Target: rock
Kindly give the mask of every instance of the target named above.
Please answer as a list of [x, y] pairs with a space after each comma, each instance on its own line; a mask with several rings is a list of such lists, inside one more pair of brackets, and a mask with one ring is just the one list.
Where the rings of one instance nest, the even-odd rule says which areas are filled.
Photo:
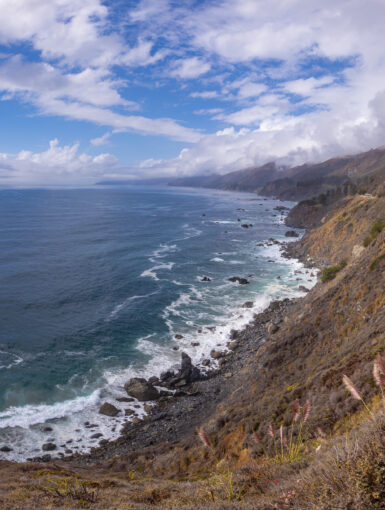
[[215, 359], [219, 359], [223, 357], [224, 355], [224, 353], [219, 351], [213, 350], [211, 350], [210, 355], [211, 357]]
[[222, 367], [229, 361], [224, 357], [222, 358], [220, 358], [218, 362], [220, 367]]
[[245, 285], [250, 283], [249, 282], [246, 278], [234, 277], [232, 277], [227, 280], [234, 283], [237, 282], [241, 285]]
[[230, 372], [228, 372], [223, 375], [225, 376], [223, 377], [228, 378], [232, 377], [233, 374]]
[[198, 342], [191, 342], [191, 346], [195, 347], [200, 346], [200, 343]]
[[239, 341], [236, 340], [231, 342], [228, 345], [229, 349], [231, 350], [235, 350], [239, 345]]
[[115, 399], [119, 402], [125, 402], [127, 403], [135, 401], [135, 399], [131, 397], [120, 397]]
[[101, 414], [112, 417], [116, 416], [119, 413], [119, 409], [118, 409], [113, 405], [107, 402], [100, 407], [99, 412]]
[[160, 376], [160, 380], [163, 382], [168, 380], [172, 378], [175, 375], [173, 371], [171, 370], [167, 370], [169, 371], [162, 372]]
[[144, 407], [144, 411], [147, 413], [151, 412], [151, 411], [153, 408], [154, 407], [148, 404], [145, 404]]
[[247, 229], [249, 228], [249, 225], [247, 224], [241, 224], [241, 227]]
[[124, 386], [124, 387], [128, 395], [133, 397], [140, 401], [147, 401], [156, 399], [160, 396], [156, 389], [144, 378], [131, 378]]
[[193, 365], [190, 356], [184, 352], [182, 352], [181, 357], [181, 369], [178, 374], [181, 379], [185, 379], [188, 383], [196, 381], [200, 379], [200, 373], [198, 368]]
[[134, 419], [133, 417], [132, 423], [136, 425], [142, 422], [142, 420], [137, 417], [135, 417]]
[[179, 340], [184, 338], [183, 335], [179, 334], [177, 334], [174, 336], [176, 337], [174, 338]]
[[91, 436], [92, 439], [97, 439], [103, 436], [103, 434], [101, 433], [96, 433], [92, 435]]
[[49, 462], [51, 460], [52, 456], [50, 454], [46, 454], [41, 457], [40, 458], [42, 462]]
[[179, 350], [179, 346], [174, 346], [171, 348], [175, 351], [178, 351]]
[[292, 230], [290, 230], [285, 233], [285, 237], [292, 237], [296, 238], [300, 236], [299, 235], [296, 231]]
[[212, 281], [211, 278], [207, 277], [208, 276], [204, 276], [201, 278], [201, 282], [210, 282]]
[[230, 332], [230, 339], [233, 340], [234, 340], [239, 337], [239, 331], [237, 330], [232, 329]]
[[65, 449], [65, 454], [70, 455], [73, 453], [73, 450], [69, 449]]
[[43, 428], [42, 431], [45, 432], [51, 432], [53, 431], [52, 427], [47, 426]]
[[50, 442], [42, 445], [42, 450], [45, 451], [51, 451], [56, 450], [57, 447], [56, 444]]
[[149, 378], [148, 381], [149, 383], [153, 385], [154, 384], [155, 384], [159, 382], [159, 378], [155, 376], [153, 376]]
[[4, 445], [6, 446], [1, 447], [0, 450], [1, 452], [5, 452], [5, 453], [13, 451], [13, 449], [8, 446]]
[[273, 208], [275, 209], [273, 210], [280, 211], [291, 210], [287, 207], [283, 206], [277, 206]]
[[125, 411], [125, 415], [127, 416], [131, 416], [131, 415], [135, 414], [135, 411], [131, 409], [126, 409]]
[[267, 327], [268, 334], [270, 335], [276, 333], [279, 329], [280, 328], [276, 325], [272, 323], [269, 323]]
[[299, 288], [300, 291], [308, 293], [309, 292], [311, 292], [309, 291], [311, 290], [306, 287], [302, 285], [300, 285]]
[[241, 306], [244, 308], [252, 308], [254, 303], [252, 301], [248, 301], [246, 302]]
[[211, 361], [208, 359], [204, 359], [202, 362], [202, 366], [205, 366], [206, 367], [210, 365]]

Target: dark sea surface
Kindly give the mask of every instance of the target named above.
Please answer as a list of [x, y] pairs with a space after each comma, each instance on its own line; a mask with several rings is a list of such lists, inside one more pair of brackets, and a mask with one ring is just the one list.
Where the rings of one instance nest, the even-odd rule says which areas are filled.
[[[10, 445], [14, 451], [1, 454], [2, 458], [21, 460], [41, 453], [41, 445], [50, 439], [59, 446], [71, 439], [76, 443], [76, 451], [83, 451], [99, 441], [90, 437], [96, 430], [84, 429], [84, 421], [96, 423], [104, 438], [117, 437], [126, 418], [123, 411], [131, 405], [116, 403], [116, 397], [124, 396], [123, 384], [130, 377], [156, 375], [179, 362], [181, 349], [187, 351], [197, 363], [206, 358], [213, 347], [225, 347], [230, 330], [246, 324], [273, 299], [300, 295], [298, 285], [313, 286], [314, 279], [299, 263], [282, 258], [278, 246], [261, 247], [256, 245], [271, 237], [286, 241], [282, 214], [274, 209], [277, 205], [293, 205], [242, 193], [160, 187], [122, 187], [72, 190], [0, 190], [0, 445]], [[123, 410], [115, 419], [98, 414], [99, 406], [107, 400]], [[249, 277], [250, 285], [240, 285], [227, 281], [230, 276]], [[140, 417], [145, 410], [135, 402], [131, 406]], [[242, 303], [252, 300], [254, 308], [244, 310]], [[240, 224], [253, 224], [250, 228], [242, 228]], [[175, 340], [175, 334], [183, 335], [183, 339]], [[201, 282], [204, 275], [212, 282]], [[47, 433], [42, 430], [48, 426], [53, 429]], [[171, 348], [179, 345], [179, 352]]]

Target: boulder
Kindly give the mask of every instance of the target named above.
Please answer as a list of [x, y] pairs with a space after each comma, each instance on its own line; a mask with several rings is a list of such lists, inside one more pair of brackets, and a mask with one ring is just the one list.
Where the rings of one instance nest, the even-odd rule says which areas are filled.
[[208, 359], [204, 359], [202, 362], [202, 366], [205, 366], [206, 367], [210, 365], [210, 360]]
[[188, 383], [196, 381], [200, 379], [200, 373], [198, 368], [193, 365], [190, 356], [184, 352], [182, 352], [181, 357], [181, 369], [178, 375], [180, 379], [185, 379]]
[[42, 445], [42, 450], [45, 451], [51, 451], [56, 450], [57, 447], [56, 444], [50, 442]]
[[224, 355], [224, 353], [219, 351], [217, 351], [213, 349], [212, 351], [211, 349], [210, 356], [214, 359], [219, 359], [223, 357]]
[[0, 450], [2, 452], [8, 453], [9, 452], [10, 452], [14, 450], [8, 446], [4, 445], [6, 446], [1, 447]]
[[183, 339], [183, 335], [179, 334], [176, 334], [175, 337], [175, 339], [179, 339], [177, 340], [182, 339]]
[[309, 291], [311, 290], [306, 287], [302, 285], [300, 285], [299, 288], [300, 291], [308, 293], [309, 292], [311, 292]]
[[249, 284], [249, 281], [245, 278], [236, 277], [232, 277], [227, 280], [234, 283], [237, 282], [241, 285]]
[[248, 301], [246, 302], [241, 306], [244, 308], [252, 308], [254, 304], [252, 301]]
[[212, 281], [211, 278], [207, 277], [208, 276], [204, 276], [201, 278], [201, 282], [210, 282]]
[[296, 231], [292, 230], [290, 230], [285, 233], [286, 238], [287, 237], [292, 237], [296, 238], [300, 236], [299, 235]]
[[100, 407], [99, 412], [101, 414], [112, 417], [116, 416], [119, 413], [119, 409], [118, 409], [113, 405], [107, 402]]
[[157, 391], [146, 379], [142, 378], [132, 378], [123, 386], [128, 395], [133, 397], [142, 402], [147, 401], [158, 399], [160, 395]]

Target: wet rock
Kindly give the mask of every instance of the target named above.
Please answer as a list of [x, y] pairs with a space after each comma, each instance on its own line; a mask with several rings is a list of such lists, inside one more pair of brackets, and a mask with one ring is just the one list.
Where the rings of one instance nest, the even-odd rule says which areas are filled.
[[0, 451], [3, 452], [7, 453], [12, 451], [14, 450], [10, 447], [6, 445], [2, 447], [1, 446]]
[[107, 402], [100, 407], [99, 412], [99, 413], [107, 416], [112, 417], [116, 416], [119, 412], [119, 409], [117, 408], [113, 405]]
[[237, 282], [241, 285], [245, 285], [250, 283], [249, 282], [246, 278], [236, 277], [232, 277], [227, 280], [234, 283]]
[[299, 235], [296, 231], [292, 230], [290, 230], [285, 233], [285, 237], [292, 237], [296, 238], [300, 236]]
[[198, 342], [191, 342], [191, 346], [196, 347], [200, 345], [200, 343]]
[[96, 433], [92, 435], [91, 436], [92, 439], [97, 439], [103, 436], [103, 434], [101, 433]]
[[173, 345], [172, 350], [177, 351], [179, 350], [179, 346], [174, 346]]
[[47, 426], [43, 428], [42, 431], [43, 432], [51, 432], [53, 431], [52, 427], [48, 426]]
[[213, 350], [211, 350], [210, 355], [213, 359], [219, 359], [223, 357], [224, 355], [224, 353], [219, 351]]
[[311, 292], [309, 291], [311, 290], [306, 287], [302, 285], [300, 285], [299, 288], [300, 291], [308, 293], [309, 292]]
[[57, 447], [56, 444], [50, 442], [42, 445], [42, 450], [45, 451], [51, 451], [56, 450]]
[[228, 346], [230, 350], [235, 350], [238, 346], [239, 348], [239, 341], [236, 340], [231, 342], [228, 345]]
[[209, 359], [204, 359], [202, 362], [202, 366], [206, 366], [205, 367], [209, 366], [211, 362], [210, 361]]
[[148, 381], [149, 383], [153, 385], [154, 384], [155, 384], [159, 382], [159, 378], [155, 376], [153, 376], [149, 378]]
[[124, 386], [125, 390], [129, 396], [131, 396], [142, 402], [156, 399], [160, 396], [156, 389], [144, 378], [131, 378]]
[[160, 376], [160, 380], [163, 382], [165, 382], [175, 376], [174, 371], [170, 370], [167, 371], [163, 372], [162, 372]]
[[287, 207], [283, 206], [277, 206], [273, 208], [275, 209], [273, 210], [280, 211], [291, 210]]
[[47, 462], [51, 461], [52, 457], [50, 454], [46, 454], [40, 457], [40, 458], [42, 462]]
[[131, 402], [134, 402], [135, 400], [134, 398], [130, 397], [120, 397], [115, 399], [117, 400], [115, 401], [129, 403]]
[[65, 454], [70, 455], [73, 453], [73, 450], [69, 449], [65, 449]]
[[248, 301], [246, 302], [241, 306], [244, 308], [252, 308], [254, 303], [252, 301]]
[[201, 278], [201, 282], [210, 282], [212, 281], [211, 278], [207, 277], [208, 276], [204, 276]]
[[247, 224], [241, 224], [241, 227], [247, 229], [249, 228], [249, 225]]
[[200, 373], [198, 368], [193, 365], [190, 356], [184, 352], [182, 352], [181, 357], [181, 369], [178, 375], [181, 379], [185, 379], [188, 383], [196, 381], [200, 379]]
[[128, 416], [134, 415], [135, 413], [135, 411], [131, 409], [126, 409], [125, 411], [125, 415]]
[[174, 336], [176, 337], [174, 338], [179, 340], [184, 338], [183, 335], [179, 334], [177, 334]]
[[148, 404], [145, 404], [144, 407], [144, 411], [147, 413], [151, 412], [153, 408], [154, 407]]

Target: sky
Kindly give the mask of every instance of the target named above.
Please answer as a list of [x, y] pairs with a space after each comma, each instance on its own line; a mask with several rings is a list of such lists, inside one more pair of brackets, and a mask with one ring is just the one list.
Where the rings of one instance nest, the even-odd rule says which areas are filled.
[[276, 161], [278, 165], [292, 166], [358, 152], [385, 145], [385, 0], [4, 0], [0, 1], [0, 187], [29, 186], [87, 186], [103, 180], [184, 176], [223, 173]]

